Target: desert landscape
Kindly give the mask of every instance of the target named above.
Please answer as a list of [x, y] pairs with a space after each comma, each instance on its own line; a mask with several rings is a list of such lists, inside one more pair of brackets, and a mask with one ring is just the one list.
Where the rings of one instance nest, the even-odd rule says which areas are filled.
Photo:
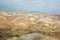
[[60, 40], [60, 14], [54, 14], [40, 13], [36, 13], [22, 12], [18, 11], [14, 12], [2, 11], [0, 11], [0, 40]]

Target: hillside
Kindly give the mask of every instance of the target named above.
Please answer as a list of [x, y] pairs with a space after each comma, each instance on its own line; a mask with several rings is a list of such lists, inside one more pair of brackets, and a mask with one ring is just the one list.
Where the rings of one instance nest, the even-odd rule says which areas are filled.
[[[7, 12], [7, 11], [0, 11], [0, 40], [35, 40], [36, 37], [36, 40], [59, 40], [60, 39], [60, 14], [42, 14], [42, 13], [28, 13], [28, 12]], [[33, 37], [32, 36], [34, 34], [35, 36], [33, 36]], [[32, 39], [30, 38], [31, 35]], [[26, 39], [24, 37], [27, 37]], [[30, 35], [30, 36], [27, 35]], [[26, 35], [24, 36], [24, 35]], [[38, 35], [40, 35], [38, 36]], [[43, 35], [41, 36], [41, 35]], [[28, 37], [27, 37], [28, 36]], [[29, 38], [28, 37], [29, 37]], [[41, 37], [42, 37], [42, 38]], [[29, 39], [30, 38], [30, 39]]]

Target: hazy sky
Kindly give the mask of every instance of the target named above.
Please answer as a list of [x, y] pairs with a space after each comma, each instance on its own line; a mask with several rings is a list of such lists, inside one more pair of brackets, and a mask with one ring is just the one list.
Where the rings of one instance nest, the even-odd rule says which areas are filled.
[[60, 0], [0, 0], [0, 10], [15, 11], [19, 10], [20, 11], [33, 12], [39, 12], [52, 13], [60, 13]]

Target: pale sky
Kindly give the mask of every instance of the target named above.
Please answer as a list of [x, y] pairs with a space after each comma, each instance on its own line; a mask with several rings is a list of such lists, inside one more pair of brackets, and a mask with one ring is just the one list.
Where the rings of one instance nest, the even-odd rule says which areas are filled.
[[19, 10], [18, 11], [33, 12], [39, 12], [52, 13], [60, 13], [60, 0], [0, 0], [0, 10], [15, 11]]

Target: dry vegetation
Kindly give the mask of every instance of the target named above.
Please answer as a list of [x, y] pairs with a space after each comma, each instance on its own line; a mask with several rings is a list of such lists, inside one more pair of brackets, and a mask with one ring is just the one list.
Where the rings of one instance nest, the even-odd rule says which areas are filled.
[[[0, 11], [0, 40], [35, 40], [35, 38], [36, 38], [36, 40], [59, 40], [60, 39], [60, 20], [58, 20], [60, 16], [59, 15], [52, 15], [52, 14], [34, 14], [34, 13], [25, 13], [25, 12], [5, 12], [5, 11]], [[37, 33], [38, 35], [36, 35], [34, 34], [36, 36], [32, 37], [32, 39], [30, 38], [30, 39], [27, 39], [28, 37], [31, 37], [27, 35], [31, 35], [32, 36], [33, 35], [33, 33]], [[24, 38], [23, 37], [25, 37], [28, 36], [26, 39]], [[42, 34], [42, 38], [40, 39], [41, 36]], [[22, 35], [22, 39], [20, 39]], [[26, 36], [24, 36], [25, 34]], [[32, 33], [30, 34], [30, 33]], [[38, 35], [39, 35], [39, 36]], [[36, 37], [37, 36], [37, 37]], [[45, 38], [44, 38], [45, 37]]]

